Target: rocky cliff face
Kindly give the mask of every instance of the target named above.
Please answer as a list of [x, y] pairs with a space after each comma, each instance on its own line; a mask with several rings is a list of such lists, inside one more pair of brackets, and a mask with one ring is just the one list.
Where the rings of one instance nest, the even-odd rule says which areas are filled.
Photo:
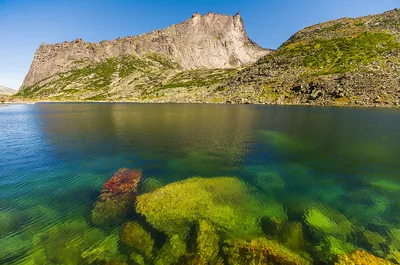
[[203, 16], [197, 13], [192, 18], [182, 23], [160, 30], [134, 37], [119, 38], [114, 40], [97, 43], [86, 42], [80, 39], [71, 42], [67, 42], [51, 45], [42, 44], [36, 52], [28, 74], [23, 83], [22, 90], [35, 86], [37, 91], [49, 84], [60, 79], [60, 74], [64, 74], [78, 69], [103, 63], [126, 55], [141, 59], [156, 55], [157, 57], [174, 64], [176, 69], [186, 70], [204, 68], [208, 69], [215, 68], [229, 68], [241, 66], [255, 61], [271, 51], [262, 48], [250, 40], [246, 33], [240, 13], [232, 16], [209, 13]]

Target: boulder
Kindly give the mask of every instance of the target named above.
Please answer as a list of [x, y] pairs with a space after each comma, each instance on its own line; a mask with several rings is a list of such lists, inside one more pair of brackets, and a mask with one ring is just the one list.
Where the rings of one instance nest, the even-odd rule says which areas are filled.
[[185, 241], [178, 235], [173, 235], [167, 239], [167, 241], [159, 251], [154, 261], [154, 265], [162, 265], [181, 264], [178, 262], [180, 258], [184, 256], [187, 250], [187, 247]]
[[[259, 225], [259, 219], [263, 216], [269, 215], [276, 210], [270, 207], [265, 207], [260, 203], [249, 193], [245, 184], [238, 179], [233, 177], [201, 178], [196, 177], [173, 183], [165, 186], [150, 193], [144, 194], [137, 197], [136, 211], [144, 216], [149, 223], [155, 228], [171, 236], [178, 233], [183, 239], [187, 237], [192, 226], [197, 224], [202, 220], [208, 220], [221, 232], [228, 237], [259, 234], [262, 235], [262, 231]], [[275, 207], [281, 207], [280, 204]]]
[[138, 193], [139, 187], [142, 180], [142, 174], [141, 170], [132, 170], [124, 168], [115, 173], [110, 180], [106, 182], [96, 203], [92, 212], [91, 219], [94, 224], [100, 227], [107, 228], [122, 224], [131, 211], [133, 203]]
[[306, 211], [304, 217], [304, 221], [314, 238], [319, 239], [324, 238], [328, 236], [333, 236], [337, 238], [343, 239], [345, 241], [349, 238], [353, 237], [354, 233], [354, 228], [351, 222], [342, 214], [338, 212], [333, 209], [329, 209], [324, 207], [313, 207]]
[[305, 259], [299, 255], [274, 241], [263, 238], [257, 238], [250, 241], [240, 239], [238, 240], [230, 240], [225, 242], [224, 253], [227, 259], [227, 264], [231, 265], [264, 264], [294, 265], [304, 265], [311, 264], [310, 261]]
[[120, 237], [121, 242], [131, 253], [135, 252], [143, 257], [147, 261], [151, 260], [152, 256], [152, 253], [154, 245], [154, 241], [151, 236], [139, 223], [135, 222], [129, 222], [124, 224]]
[[337, 257], [337, 261], [333, 264], [338, 265], [395, 265], [392, 262], [376, 257], [373, 255], [364, 250], [358, 250], [354, 252], [349, 254], [341, 255]]
[[223, 260], [218, 256], [220, 251], [219, 244], [220, 246], [220, 238], [214, 226], [210, 222], [202, 219], [199, 223], [198, 228], [196, 242], [196, 255], [195, 259], [190, 263], [199, 265], [202, 264], [206, 265], [209, 264], [223, 264]]

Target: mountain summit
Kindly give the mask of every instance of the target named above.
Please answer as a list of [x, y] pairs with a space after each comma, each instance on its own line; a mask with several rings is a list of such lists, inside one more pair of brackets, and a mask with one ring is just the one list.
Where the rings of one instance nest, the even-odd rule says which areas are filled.
[[254, 62], [271, 51], [262, 48], [250, 40], [246, 33], [241, 15], [238, 13], [234, 16], [209, 13], [203, 16], [196, 12], [190, 19], [162, 30], [155, 30], [149, 33], [133, 37], [118, 38], [110, 41], [103, 41], [99, 43], [86, 42], [80, 39], [70, 42], [66, 42], [50, 45], [42, 44], [36, 52], [29, 71], [23, 83], [22, 89], [35, 87], [40, 90], [50, 83], [60, 79], [71, 71], [94, 65], [123, 56], [134, 57], [146, 64], [155, 64], [160, 60], [183, 70], [204, 68], [208, 69], [215, 68], [232, 68]]

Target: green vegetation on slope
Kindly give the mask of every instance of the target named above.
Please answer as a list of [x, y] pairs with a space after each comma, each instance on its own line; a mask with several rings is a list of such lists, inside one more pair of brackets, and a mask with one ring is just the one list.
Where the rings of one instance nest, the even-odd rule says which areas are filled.
[[374, 33], [366, 32], [356, 36], [352, 36], [339, 38], [325, 39], [316, 39], [309, 41], [300, 41], [283, 45], [275, 54], [266, 57], [259, 63], [263, 63], [271, 59], [271, 57], [282, 56], [286, 56], [291, 60], [299, 67], [306, 67], [310, 70], [318, 70], [312, 75], [319, 75], [339, 73], [344, 73], [350, 71], [355, 70], [361, 66], [365, 65], [385, 56], [392, 51], [396, 49], [400, 49], [400, 45], [391, 34], [383, 33]]
[[134, 55], [125, 54], [118, 57], [108, 59], [102, 62], [73, 70], [69, 72], [60, 74], [52, 81], [42, 86], [39, 84], [26, 88], [19, 92], [19, 96], [30, 97], [53, 97], [59, 94], [62, 98], [75, 97], [81, 95], [91, 95], [84, 98], [90, 100], [102, 100], [107, 98], [113, 82], [126, 78], [133, 74], [142, 73], [149, 75], [153, 72], [179, 68], [179, 65], [158, 54], [149, 54], [142, 58]]

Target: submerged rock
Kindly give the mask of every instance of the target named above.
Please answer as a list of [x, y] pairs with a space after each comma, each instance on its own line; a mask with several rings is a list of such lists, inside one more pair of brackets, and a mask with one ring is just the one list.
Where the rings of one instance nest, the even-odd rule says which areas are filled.
[[[154, 245], [154, 241], [151, 236], [139, 223], [135, 222], [127, 222], [123, 227], [120, 238], [122, 244], [128, 248], [130, 252], [135, 252], [143, 257], [143, 260], [150, 260], [152, 257], [152, 253]], [[134, 255], [135, 259], [137, 259], [138, 255]]]
[[164, 265], [179, 264], [178, 262], [181, 257], [186, 253], [187, 249], [187, 247], [185, 241], [178, 235], [174, 235], [170, 237], [160, 250], [157, 255], [154, 262], [154, 265]]
[[383, 253], [381, 246], [385, 245], [386, 239], [378, 233], [367, 230], [363, 230], [365, 231], [360, 231], [357, 235], [358, 242], [360, 246], [370, 251], [375, 254], [378, 254], [382, 255]]
[[340, 255], [344, 255], [349, 253], [355, 250], [355, 246], [345, 241], [332, 236], [328, 236], [324, 238], [323, 238], [318, 246], [314, 247], [315, 255], [322, 261], [326, 263], [329, 263], [333, 261], [336, 256]]
[[[142, 214], [153, 227], [171, 236], [178, 233], [183, 239], [188, 235], [192, 226], [202, 220], [208, 220], [215, 226], [217, 230], [222, 232], [227, 236], [263, 234], [259, 225], [259, 219], [264, 216], [276, 211], [269, 206], [265, 207], [249, 194], [245, 184], [238, 179], [233, 177], [220, 177], [218, 178], [193, 178], [167, 185], [150, 193], [144, 194], [137, 197], [136, 209], [138, 213]], [[279, 204], [275, 207], [281, 207]]]
[[138, 192], [139, 186], [142, 180], [142, 172], [138, 170], [121, 169], [116, 173], [115, 173], [111, 179], [106, 182], [94, 207], [91, 218], [93, 223], [98, 226], [108, 228], [123, 223], [130, 211]]
[[220, 250], [219, 246], [220, 242], [220, 238], [214, 226], [210, 222], [202, 219], [199, 223], [196, 241], [197, 247], [197, 251], [196, 249], [197, 254], [192, 264], [198, 264], [196, 265], [205, 264], [223, 264], [223, 260], [218, 256]]
[[286, 222], [280, 227], [278, 238], [279, 236], [279, 242], [280, 242], [285, 246], [293, 250], [298, 251], [306, 252], [306, 243], [304, 237], [303, 228], [301, 223], [297, 222]]
[[16, 231], [23, 224], [28, 221], [29, 217], [25, 212], [17, 210], [18, 211], [8, 211], [0, 212], [0, 237], [6, 236], [8, 234]]
[[314, 207], [307, 211], [304, 217], [304, 221], [307, 226], [312, 234], [316, 238], [323, 238], [327, 236], [333, 236], [345, 240], [348, 238], [353, 236], [354, 232], [352, 223], [342, 214], [332, 209], [327, 209], [323, 207]]
[[311, 262], [274, 241], [263, 238], [257, 238], [250, 241], [242, 240], [229, 240], [224, 247], [224, 252], [227, 259], [227, 263], [230, 265], [265, 264], [294, 265], [304, 265], [311, 264]]
[[337, 257], [337, 262], [336, 260], [335, 265], [395, 265], [392, 262], [376, 257], [364, 250], [358, 250], [350, 254], [341, 255]]
[[163, 185], [161, 181], [155, 178], [146, 178], [146, 180], [144, 180], [140, 188], [140, 192], [138, 193], [142, 194], [151, 192], [157, 189], [162, 187]]
[[108, 235], [99, 229], [89, 227], [83, 219], [71, 222], [67, 222], [55, 225], [34, 237], [32, 251], [30, 256], [28, 256], [26, 264], [96, 264], [119, 263], [123, 264], [125, 257], [118, 251], [118, 235], [114, 234]]

